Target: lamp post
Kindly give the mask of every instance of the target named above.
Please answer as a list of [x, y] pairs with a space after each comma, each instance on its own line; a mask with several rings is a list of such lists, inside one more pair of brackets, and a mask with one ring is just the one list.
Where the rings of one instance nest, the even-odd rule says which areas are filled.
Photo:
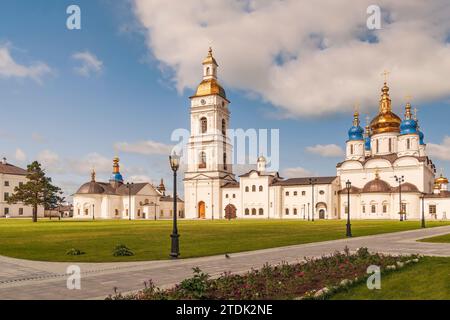
[[347, 179], [346, 186], [348, 199], [347, 206], [347, 217], [346, 232], [346, 236], [348, 237], [352, 237], [351, 227], [350, 218], [350, 198], [351, 182], [348, 180]]
[[177, 188], [176, 190], [177, 182], [177, 171], [179, 167], [179, 163], [180, 157], [174, 152], [169, 158], [171, 168], [173, 171], [173, 213], [174, 211], [173, 218], [173, 230], [171, 236], [171, 250], [170, 257], [176, 259], [180, 255], [179, 250], [179, 237], [177, 225]]
[[308, 203], [308, 212], [307, 217], [308, 215], [308, 221], [310, 221], [310, 203]]
[[399, 210], [400, 216], [400, 221], [403, 221], [403, 212], [402, 208], [401, 193], [401, 185], [405, 180], [403, 175], [401, 176], [400, 177], [395, 175], [396, 176], [394, 176], [396, 180], [399, 184], [399, 204], [400, 212]]
[[128, 183], [126, 184], [129, 192], [129, 196], [128, 213], [129, 221], [131, 221], [131, 189], [134, 184], [133, 181], [132, 183]]
[[93, 211], [93, 215], [92, 219], [94, 222], [95, 218], [95, 204], [92, 205]]
[[312, 201], [311, 206], [312, 218], [313, 223], [314, 221], [315, 206], [314, 203], [314, 183], [318, 180], [315, 178], [309, 178], [309, 182], [312, 188]]
[[422, 198], [421, 196], [422, 204], [422, 211], [421, 224], [421, 228], [426, 228], [425, 221], [425, 209], [424, 211], [425, 205], [424, 201], [425, 195], [425, 193], [422, 193]]

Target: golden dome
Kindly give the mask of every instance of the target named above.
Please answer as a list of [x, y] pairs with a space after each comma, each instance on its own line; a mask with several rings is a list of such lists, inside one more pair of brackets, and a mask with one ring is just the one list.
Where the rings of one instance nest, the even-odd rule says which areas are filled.
[[210, 79], [206, 79], [201, 82], [198, 87], [194, 96], [197, 97], [211, 95], [216, 94], [226, 99], [226, 95], [225, 91], [216, 79], [212, 78]]
[[394, 132], [399, 133], [400, 129], [401, 119], [396, 114], [392, 112], [391, 105], [391, 100], [389, 96], [389, 88], [385, 82], [383, 87], [380, 101], [379, 114], [371, 121], [370, 126], [372, 134], [384, 133], [389, 132]]
[[438, 185], [444, 184], [448, 184], [449, 182], [449, 180], [447, 178], [443, 177], [442, 173], [439, 178], [435, 179], [435, 184], [440, 184]]

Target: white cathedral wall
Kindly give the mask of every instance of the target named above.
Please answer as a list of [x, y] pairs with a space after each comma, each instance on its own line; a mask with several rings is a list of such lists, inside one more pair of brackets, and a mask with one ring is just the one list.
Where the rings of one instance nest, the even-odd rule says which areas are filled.
[[205, 204], [205, 219], [222, 218], [222, 215], [220, 179], [206, 179], [204, 180], [191, 180], [185, 181], [185, 214], [187, 219], [196, 219], [199, 217], [198, 206], [202, 200]]
[[[267, 218], [269, 214], [269, 181], [270, 177], [266, 176], [259, 176], [255, 171], [248, 177], [241, 177], [240, 182], [242, 193], [242, 210], [244, 218], [255, 218], [253, 219]], [[249, 214], [246, 214], [246, 209], [249, 209]], [[256, 214], [253, 214], [253, 209], [256, 209]], [[262, 209], [263, 214], [260, 214], [260, 209]], [[255, 187], [255, 191], [252, 191], [253, 186]], [[260, 191], [260, 187], [262, 187], [262, 191]], [[249, 188], [247, 193], [246, 188]]]
[[372, 154], [375, 155], [385, 155], [389, 154], [396, 153], [398, 149], [398, 138], [397, 140], [398, 133], [393, 132], [391, 133], [384, 133], [376, 134], [371, 137], [371, 144]]
[[104, 218], [102, 211], [102, 195], [75, 195], [73, 199], [74, 213], [72, 218], [79, 219], [93, 219], [93, 214], [96, 219]]
[[[450, 220], [450, 198], [426, 198], [424, 201], [424, 209], [425, 219], [429, 221], [444, 220]], [[430, 206], [435, 206], [436, 208], [436, 214], [432, 214], [430, 211]], [[420, 215], [422, 214], [420, 211]]]
[[225, 216], [225, 210], [226, 206], [230, 204], [235, 206], [236, 208], [236, 214], [237, 218], [241, 218], [243, 217], [243, 213], [240, 205], [241, 203], [241, 192], [239, 187], [235, 187], [237, 188], [225, 188], [221, 189], [222, 203], [223, 216]]

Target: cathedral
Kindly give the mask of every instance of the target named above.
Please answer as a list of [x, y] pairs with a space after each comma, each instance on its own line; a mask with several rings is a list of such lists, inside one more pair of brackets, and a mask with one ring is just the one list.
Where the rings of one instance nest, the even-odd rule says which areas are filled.
[[218, 65], [210, 49], [203, 63], [203, 78], [194, 95], [190, 97], [190, 118], [191, 134], [187, 147], [187, 168], [184, 179], [186, 219], [232, 219], [236, 218], [261, 219], [346, 219], [349, 212], [352, 219], [420, 219], [423, 213], [426, 219], [447, 219], [447, 214], [450, 210], [450, 193], [447, 189], [448, 181], [442, 174], [436, 178], [436, 169], [431, 159], [427, 156], [423, 133], [416, 115], [412, 112], [410, 102], [405, 105], [403, 119], [394, 113], [386, 80], [382, 88], [378, 113], [364, 130], [361, 126], [358, 112], [354, 113], [352, 125], [348, 132], [345, 159], [336, 165], [336, 175], [328, 177], [303, 177], [287, 179], [282, 178], [279, 173], [266, 170], [266, 159], [263, 155], [257, 159], [256, 168], [236, 178], [231, 164], [232, 142], [226, 134], [230, 124], [229, 101], [223, 88], [217, 80]]

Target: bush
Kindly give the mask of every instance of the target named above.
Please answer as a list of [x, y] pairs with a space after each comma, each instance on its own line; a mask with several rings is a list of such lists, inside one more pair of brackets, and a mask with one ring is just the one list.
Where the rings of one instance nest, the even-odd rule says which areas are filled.
[[118, 244], [113, 250], [113, 256], [133, 256], [134, 254], [134, 252], [125, 245], [123, 244]]
[[76, 256], [85, 254], [86, 253], [80, 250], [75, 248], [73, 248], [69, 249], [66, 253], [66, 255]]

